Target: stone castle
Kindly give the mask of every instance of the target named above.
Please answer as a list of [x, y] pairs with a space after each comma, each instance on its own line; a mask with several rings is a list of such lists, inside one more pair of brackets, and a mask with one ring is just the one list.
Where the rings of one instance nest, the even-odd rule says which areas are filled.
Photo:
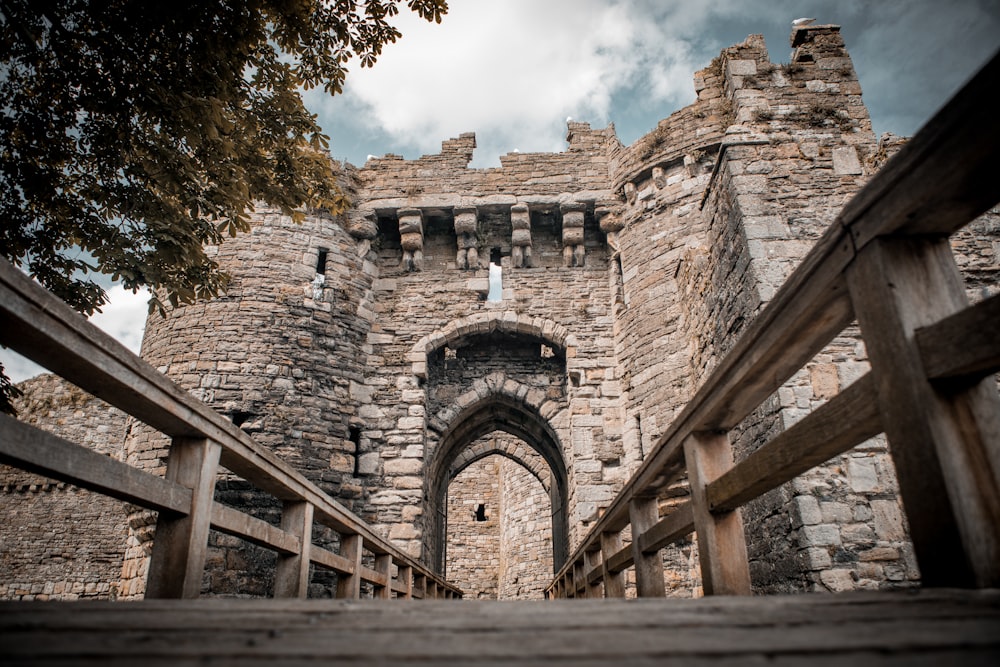
[[[694, 77], [697, 100], [627, 147], [613, 131], [570, 121], [565, 152], [502, 155], [500, 168], [470, 169], [474, 134], [445, 141], [439, 154], [408, 160], [391, 154], [342, 170], [343, 186], [356, 205], [343, 217], [312, 211], [301, 225], [273, 210], [258, 210], [253, 230], [212, 250], [234, 280], [226, 296], [148, 319], [143, 358], [236, 423], [393, 540], [476, 597], [540, 597], [544, 586], [705, 378], [838, 213], [900, 143], [891, 137], [877, 142], [838, 26], [812, 25], [793, 30], [791, 63], [773, 64], [759, 35], [728, 49]], [[886, 445], [880, 436], [759, 499], [744, 509], [754, 587], [770, 592], [902, 587], [919, 581]], [[140, 597], [156, 518], [109, 499], [0, 467], [0, 597]], [[161, 475], [168, 441], [54, 377], [26, 382], [22, 418]], [[738, 458], [867, 371], [864, 346], [848, 330], [740, 426], [733, 441]], [[204, 590], [226, 595], [261, 595], [269, 591], [273, 554], [218, 534], [206, 569]], [[1000, 224], [995, 210], [953, 239], [973, 298], [998, 291]], [[694, 541], [666, 549], [668, 595], [691, 597], [701, 589]], [[216, 498], [274, 518], [281, 506], [240, 480], [223, 477]], [[688, 493], [681, 483], [659, 500], [665, 508]], [[312, 579], [311, 596], [329, 595], [330, 580]], [[491, 287], [490, 265], [501, 269]]]

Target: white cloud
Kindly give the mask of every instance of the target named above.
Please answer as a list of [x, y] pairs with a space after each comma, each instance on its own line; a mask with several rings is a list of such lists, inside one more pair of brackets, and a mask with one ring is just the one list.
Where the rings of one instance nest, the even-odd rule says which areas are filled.
[[441, 141], [467, 131], [476, 131], [479, 148], [476, 161], [491, 161], [518, 146], [523, 151], [552, 151], [564, 148], [565, 117], [570, 116], [601, 126], [610, 119], [614, 100], [624, 92], [640, 88], [644, 102], [671, 102], [674, 109], [693, 100], [692, 73], [700, 66], [691, 55], [690, 42], [676, 32], [704, 22], [711, 11], [698, 3], [682, 3], [683, 16], [677, 11], [657, 16], [658, 3], [640, 0], [511, 0], [500, 2], [453, 0], [442, 25], [428, 24], [404, 10], [398, 20], [403, 39], [387, 48], [372, 69], [354, 68], [348, 76], [345, 95], [332, 100], [315, 91], [306, 94], [309, 106], [321, 113], [321, 122], [333, 117], [349, 118], [355, 126], [384, 132], [395, 143], [425, 154], [438, 152]]
[[94, 314], [90, 319], [93, 324], [121, 342], [131, 351], [138, 354], [140, 350], [150, 295], [148, 291], [144, 289], [134, 293], [117, 284], [108, 289], [109, 302], [102, 308], [102, 312]]

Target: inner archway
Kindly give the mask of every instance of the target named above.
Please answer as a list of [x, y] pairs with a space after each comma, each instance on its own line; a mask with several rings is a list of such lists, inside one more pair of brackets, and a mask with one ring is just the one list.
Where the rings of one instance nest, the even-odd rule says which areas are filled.
[[531, 406], [513, 396], [499, 393], [483, 397], [463, 410], [443, 433], [429, 467], [426, 514], [433, 523], [425, 534], [428, 560], [437, 572], [447, 575], [448, 490], [452, 480], [473, 463], [492, 455], [498, 455], [512, 461], [529, 472], [542, 487], [549, 500], [548, 509], [551, 520], [551, 572], [557, 571], [566, 560], [568, 548], [567, 506], [568, 480], [561, 447], [554, 431], [545, 419]]
[[516, 456], [494, 453], [470, 459], [460, 456], [461, 465], [453, 467], [447, 494], [446, 517], [446, 555], [448, 578], [462, 588], [468, 598], [499, 599], [541, 599], [552, 576], [552, 539], [551, 500], [548, 492], [550, 476], [540, 456], [509, 435], [497, 432], [483, 438], [467, 452], [484, 444], [491, 445], [494, 451], [516, 448], [527, 455]]

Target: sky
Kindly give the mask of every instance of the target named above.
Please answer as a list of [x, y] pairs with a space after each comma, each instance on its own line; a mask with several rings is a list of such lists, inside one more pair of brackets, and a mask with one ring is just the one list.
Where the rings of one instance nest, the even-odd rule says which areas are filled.
[[[563, 151], [567, 117], [602, 128], [612, 121], [622, 142], [628, 145], [654, 128], [659, 120], [694, 101], [693, 73], [705, 67], [723, 48], [741, 42], [750, 34], [763, 33], [773, 63], [789, 62], [791, 51], [788, 40], [793, 19], [805, 17], [839, 25], [859, 78], [876, 134], [912, 135], [966, 80], [1000, 48], [1000, 0], [449, 0], [449, 11], [440, 24], [425, 23], [403, 8], [395, 22], [404, 37], [386, 48], [373, 69], [351, 65], [343, 95], [331, 98], [320, 90], [307, 91], [305, 101], [331, 139], [331, 156], [361, 166], [369, 155], [399, 154], [409, 159], [438, 152], [443, 141], [474, 130], [478, 138], [473, 167], [498, 166], [501, 153]], [[110, 302], [92, 321], [138, 352], [148, 297], [113, 287]], [[16, 382], [43, 371], [9, 351], [0, 349], [0, 361]]]

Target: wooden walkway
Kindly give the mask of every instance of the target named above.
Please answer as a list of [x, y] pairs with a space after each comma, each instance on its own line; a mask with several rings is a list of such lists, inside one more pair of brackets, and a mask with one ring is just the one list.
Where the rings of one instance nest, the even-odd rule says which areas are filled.
[[432, 600], [423, 602], [363, 600], [152, 600], [140, 602], [38, 602], [0, 603], [0, 662], [4, 665], [259, 665], [331, 664], [642, 665], [902, 665], [1000, 665], [1000, 589], [978, 591], [924, 590], [913, 593], [861, 593], [755, 597], [717, 596], [695, 600], [568, 600], [520, 602]]

